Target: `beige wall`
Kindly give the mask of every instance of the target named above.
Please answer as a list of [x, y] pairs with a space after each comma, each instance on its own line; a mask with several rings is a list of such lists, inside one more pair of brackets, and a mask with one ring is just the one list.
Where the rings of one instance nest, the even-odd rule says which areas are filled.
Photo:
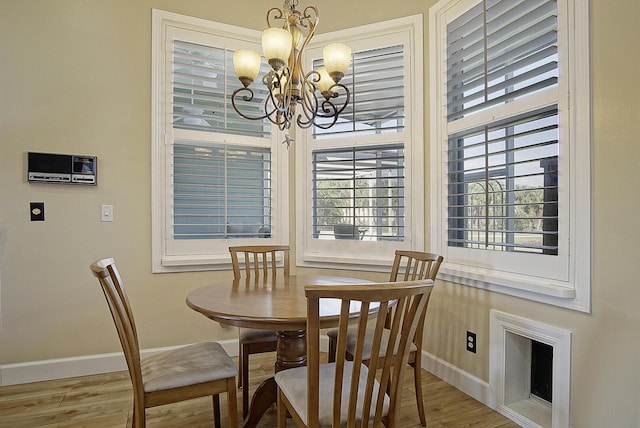
[[[115, 256], [124, 277], [135, 311], [143, 348], [181, 344], [206, 339], [235, 338], [236, 329], [223, 329], [188, 309], [183, 300], [189, 291], [217, 277], [231, 277], [230, 271], [151, 275], [150, 246], [150, 39], [151, 7], [261, 29], [267, 7], [280, 6], [279, 1], [253, 0], [248, 10], [234, 10], [234, 3], [208, 0], [0, 0], [0, 246], [1, 304], [0, 365], [118, 351], [119, 345], [103, 298], [87, 267], [92, 260], [107, 256]], [[585, 314], [441, 282], [434, 294], [428, 318], [426, 351], [488, 382], [488, 310], [494, 308], [572, 330], [571, 417], [573, 427], [638, 426], [640, 395], [640, 292], [635, 274], [640, 237], [639, 212], [640, 117], [637, 43], [640, 38], [640, 1], [591, 1], [591, 44], [593, 112], [593, 219], [592, 314]], [[25, 153], [29, 151], [90, 154], [99, 156], [99, 185], [95, 187], [28, 184], [25, 179]], [[418, 13], [425, 13], [425, 45], [428, 49], [428, 8], [434, 1], [401, 1], [395, 2], [326, 0], [319, 3], [322, 32]], [[29, 201], [45, 201], [46, 222], [35, 223], [29, 221]], [[464, 351], [464, 331], [477, 331], [480, 351], [474, 355]], [[114, 223], [100, 223], [99, 205], [114, 205]]]

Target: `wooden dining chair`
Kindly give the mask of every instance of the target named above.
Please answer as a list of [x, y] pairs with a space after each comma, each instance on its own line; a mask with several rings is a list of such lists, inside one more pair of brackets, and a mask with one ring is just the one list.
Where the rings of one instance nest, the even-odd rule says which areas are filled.
[[[279, 270], [283, 276], [290, 276], [290, 262], [289, 257], [290, 247], [286, 245], [267, 245], [263, 246], [229, 246], [235, 280], [243, 277], [243, 271], [245, 278], [257, 277], [263, 277], [271, 275], [278, 275]], [[238, 386], [242, 388], [243, 417], [247, 416], [248, 412], [249, 394], [248, 389], [249, 355], [275, 351], [277, 344], [277, 336], [275, 331], [245, 328], [240, 328], [239, 335], [239, 353], [240, 369], [238, 381]], [[240, 258], [242, 258], [244, 266], [241, 268]]]
[[[414, 251], [396, 250], [389, 281], [410, 281], [428, 279], [435, 281], [438, 271], [443, 260], [443, 257], [433, 253]], [[421, 376], [421, 363], [423, 334], [426, 313], [426, 309], [421, 315], [416, 333], [412, 341], [408, 362], [414, 369], [414, 382], [416, 399], [419, 417], [422, 426], [426, 426], [426, 419], [423, 400]], [[327, 332], [329, 339], [328, 359], [331, 362], [335, 360], [338, 329], [332, 329]], [[350, 341], [347, 350], [347, 358], [352, 358], [354, 349]], [[365, 364], [369, 361], [372, 356], [366, 351], [364, 355]], [[349, 331], [349, 337], [354, 338], [355, 331]], [[380, 357], [384, 357], [384, 348], [381, 352]], [[372, 340], [369, 336], [366, 340]], [[368, 345], [366, 349], [372, 349]]]
[[107, 258], [94, 262], [90, 267], [92, 274], [98, 278], [113, 318], [123, 350], [133, 388], [134, 399], [133, 410], [133, 427], [144, 428], [146, 424], [146, 409], [153, 407], [210, 395], [213, 399], [214, 420], [215, 426], [220, 427], [220, 405], [219, 394], [226, 392], [229, 421], [229, 426], [234, 428], [238, 426], [237, 402], [235, 380], [238, 368], [219, 343], [203, 342], [153, 354], [141, 359], [137, 332], [131, 307], [127, 298], [120, 275], [112, 258]]
[[[429, 280], [353, 285], [305, 286], [308, 307], [307, 312], [307, 366], [278, 371], [275, 376], [278, 392], [277, 427], [285, 428], [288, 412], [299, 427], [367, 427], [371, 423], [375, 426], [397, 427], [401, 404], [403, 379], [412, 341], [416, 333], [421, 316], [427, 306], [434, 281]], [[320, 364], [320, 315], [321, 299], [340, 299], [337, 344], [337, 357], [335, 362]], [[351, 361], [346, 358], [348, 342], [355, 339]], [[395, 306], [394, 314], [391, 318], [391, 324], [387, 325], [388, 315]], [[365, 352], [369, 352], [372, 358], [364, 365]], [[383, 359], [377, 357], [381, 350], [385, 350]], [[353, 337], [349, 334], [350, 330], [356, 332]]]

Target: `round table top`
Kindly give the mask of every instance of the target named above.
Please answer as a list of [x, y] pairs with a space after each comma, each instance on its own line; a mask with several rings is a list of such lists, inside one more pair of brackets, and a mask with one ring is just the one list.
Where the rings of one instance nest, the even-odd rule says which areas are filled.
[[[220, 281], [195, 290], [187, 296], [186, 302], [189, 307], [211, 319], [222, 323], [242, 327], [285, 331], [302, 330], [306, 329], [307, 313], [307, 303], [304, 289], [304, 285], [323, 285], [372, 284], [372, 281], [354, 278], [329, 276], [268, 276], [265, 277]], [[321, 320], [321, 328], [336, 326], [341, 301], [332, 299], [322, 299], [320, 304]], [[353, 313], [360, 309], [354, 306]]]

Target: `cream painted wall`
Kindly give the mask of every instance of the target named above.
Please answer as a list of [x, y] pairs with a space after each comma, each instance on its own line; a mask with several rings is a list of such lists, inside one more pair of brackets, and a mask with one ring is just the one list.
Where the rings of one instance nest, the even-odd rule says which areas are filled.
[[[572, 331], [571, 422], [572, 427], [637, 427], [640, 420], [640, 345], [635, 339], [640, 328], [640, 282], [637, 278], [637, 244], [640, 239], [640, 224], [638, 220], [640, 209], [640, 174], [637, 166], [640, 159], [640, 146], [637, 141], [640, 133], [640, 87], [635, 70], [640, 66], [640, 60], [634, 52], [640, 37], [640, 2], [633, 0], [611, 2], [591, 0], [591, 9], [592, 145], [592, 313], [586, 314], [547, 306], [520, 299], [446, 283], [437, 284], [427, 317], [426, 346], [428, 351], [488, 382], [489, 310], [496, 309], [563, 328]], [[463, 348], [465, 330], [473, 330], [478, 332], [478, 355], [468, 353]]]
[[[230, 2], [195, 0], [28, 0], [0, 0], [0, 245], [5, 234], [4, 250], [0, 249], [0, 316], [0, 365], [118, 351], [119, 345], [101, 291], [88, 269], [89, 262], [107, 256], [116, 257], [136, 313], [142, 348], [182, 344], [199, 340], [235, 338], [236, 329], [224, 329], [188, 309], [183, 301], [188, 292], [213, 279], [232, 276], [230, 271], [155, 275], [150, 274], [150, 39], [151, 7], [261, 29], [267, 7], [280, 6], [279, 0], [253, 0], [248, 10], [235, 9]], [[591, 44], [593, 112], [593, 219], [592, 314], [585, 314], [446, 283], [437, 284], [428, 316], [425, 350], [483, 380], [488, 381], [489, 310], [493, 308], [572, 330], [571, 417], [572, 427], [636, 427], [640, 418], [640, 340], [640, 294], [635, 266], [640, 227], [637, 218], [640, 211], [640, 177], [637, 166], [640, 161], [640, 86], [637, 82], [640, 4], [637, 0], [591, 1]], [[91, 154], [99, 156], [99, 183], [98, 187], [28, 184], [25, 179], [25, 153], [29, 151]], [[320, 32], [419, 13], [425, 14], [425, 39], [428, 35], [428, 8], [435, 0], [389, 2], [324, 0], [317, 2], [321, 16]], [[36, 223], [29, 221], [29, 201], [45, 201], [46, 222]], [[464, 352], [464, 331], [478, 332], [478, 354]], [[114, 205], [114, 223], [100, 223], [99, 205]]]

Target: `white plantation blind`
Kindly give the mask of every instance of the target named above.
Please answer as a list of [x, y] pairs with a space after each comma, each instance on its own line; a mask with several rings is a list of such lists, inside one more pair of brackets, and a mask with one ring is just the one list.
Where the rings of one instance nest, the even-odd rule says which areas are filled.
[[296, 186], [298, 204], [304, 207], [304, 216], [298, 219], [296, 230], [299, 266], [381, 271], [396, 249], [424, 249], [425, 224], [423, 204], [424, 192], [424, 122], [423, 27], [424, 15], [414, 15], [352, 28], [344, 32], [320, 35], [307, 52], [305, 66], [311, 69], [321, 63], [322, 47], [329, 43], [344, 43], [352, 47], [352, 59], [346, 76], [340, 81], [350, 88], [352, 97], [348, 109], [341, 113], [338, 123], [325, 132], [315, 128], [298, 137], [302, 142], [296, 150], [296, 169], [310, 181]]
[[566, 308], [588, 312], [590, 308], [590, 164], [590, 147], [589, 13], [588, 0], [441, 0], [430, 8], [431, 73], [432, 181], [436, 186], [431, 202], [433, 207], [432, 248], [446, 258], [440, 272], [447, 281]]
[[[558, 214], [559, 120], [557, 103], [549, 106], [549, 98], [538, 96], [544, 91], [558, 87], [557, 2], [552, 0], [483, 0], [447, 24], [447, 114], [448, 132], [447, 169], [448, 175], [447, 246], [513, 252], [527, 252], [558, 255]], [[458, 122], [464, 118], [464, 131], [459, 131]], [[491, 111], [490, 115], [477, 113]]]
[[269, 238], [271, 233], [271, 150], [252, 147], [233, 146], [218, 144], [205, 144], [186, 141], [176, 141], [174, 145], [173, 164], [173, 239], [220, 239], [243, 238]]
[[557, 3], [553, 0], [484, 0], [447, 25], [447, 115], [450, 122], [500, 104], [504, 104], [530, 95], [542, 89], [557, 85], [558, 77], [557, 54]]
[[[154, 9], [152, 13], [151, 174], [152, 267], [154, 273], [222, 269], [228, 266], [228, 245], [256, 245], [271, 242], [289, 242], [289, 222], [288, 155], [277, 130], [268, 122], [243, 119], [236, 114], [231, 101], [233, 92], [241, 87], [233, 67], [233, 51], [240, 48], [260, 48], [260, 32], [244, 28]], [[265, 93], [257, 92], [252, 104], [255, 110], [260, 112]], [[264, 85], [255, 85], [258, 92]], [[264, 62], [262, 72], [269, 66]]]
[[[348, 71], [340, 82], [348, 88], [351, 94], [350, 102], [340, 115], [336, 124], [329, 129], [313, 128], [313, 138], [334, 138], [339, 137], [343, 134], [354, 135], [364, 135], [403, 132], [405, 123], [404, 92], [404, 68], [405, 54], [403, 45], [396, 45], [352, 53], [352, 61]], [[322, 60], [318, 59], [313, 62], [314, 69], [322, 65]], [[319, 120], [320, 124], [328, 121]]]
[[558, 251], [558, 117], [556, 109], [552, 108], [538, 112], [533, 112], [505, 122], [491, 124], [450, 136], [448, 155], [448, 245], [469, 248], [476, 248], [503, 251], [523, 251], [555, 255]]
[[[242, 86], [235, 74], [232, 59], [233, 51], [224, 48], [209, 46], [178, 40], [173, 40], [173, 127], [179, 129], [186, 129], [269, 138], [272, 125], [267, 121], [253, 121], [240, 117], [232, 107], [231, 96], [234, 90]], [[251, 112], [252, 104], [255, 116], [259, 116], [266, 96], [266, 92], [263, 85], [254, 85], [255, 96], [253, 102], [245, 104], [247, 113]], [[268, 65], [263, 60], [262, 73], [267, 71]]]
[[404, 195], [405, 161], [403, 144], [313, 150], [313, 237], [321, 239], [356, 239], [374, 241], [402, 241], [404, 237], [405, 200]]

